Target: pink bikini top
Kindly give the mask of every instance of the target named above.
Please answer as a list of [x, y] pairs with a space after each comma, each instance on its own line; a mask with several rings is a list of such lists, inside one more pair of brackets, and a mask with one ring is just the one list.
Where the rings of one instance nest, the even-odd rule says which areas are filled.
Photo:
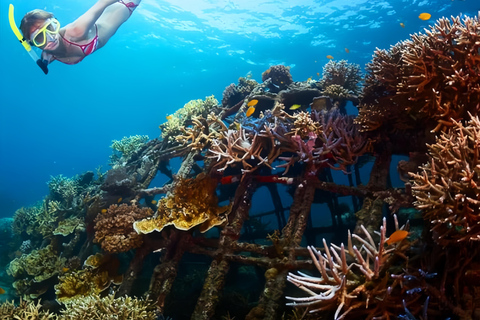
[[98, 43], [98, 29], [95, 23], [96, 34], [95, 36], [89, 43], [85, 44], [79, 44], [70, 41], [65, 38], [60, 34], [63, 41], [71, 45], [72, 45], [76, 46], [80, 48], [84, 54], [84, 57], [77, 61], [72, 63], [70, 62], [66, 62], [62, 61], [55, 57], [55, 59], [61, 62], [72, 65], [75, 64], [79, 63], [81, 61], [87, 56], [91, 54], [97, 49]]

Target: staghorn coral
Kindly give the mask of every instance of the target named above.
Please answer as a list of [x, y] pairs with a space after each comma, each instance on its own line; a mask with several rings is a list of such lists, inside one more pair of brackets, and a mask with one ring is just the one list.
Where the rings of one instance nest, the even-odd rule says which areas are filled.
[[134, 222], [134, 229], [139, 233], [150, 233], [154, 231], [161, 231], [165, 226], [172, 225], [179, 230], [188, 230], [198, 225], [201, 232], [205, 232], [214, 226], [219, 225], [226, 221], [226, 217], [231, 209], [229, 205], [221, 207], [218, 206], [218, 200], [215, 192], [217, 181], [204, 174], [200, 174], [194, 179], [180, 179], [176, 184], [171, 194], [166, 197], [161, 199], [158, 204], [158, 211], [155, 217]]
[[124, 137], [120, 140], [112, 140], [112, 145], [109, 147], [114, 151], [110, 157], [110, 165], [115, 168], [115, 167], [122, 166], [133, 154], [137, 152], [143, 147], [144, 147], [149, 138], [147, 135], [133, 135], [135, 136]]
[[[350, 94], [358, 95], [361, 91], [361, 87], [362, 75], [360, 70], [360, 66], [356, 64], [349, 63], [345, 60], [335, 61], [331, 60], [323, 67], [323, 73], [322, 78], [320, 81], [320, 85], [326, 90], [333, 85], [337, 86], [342, 88], [346, 98]], [[330, 95], [326, 91], [325, 94], [333, 98], [335, 97]], [[331, 88], [329, 91], [333, 92]]]
[[77, 194], [79, 190], [79, 185], [75, 178], [68, 178], [61, 175], [55, 176], [51, 176], [51, 180], [47, 183], [50, 191], [50, 198], [61, 203], [65, 203], [66, 207], [70, 206], [74, 198]]
[[9, 302], [10, 301], [5, 302], [0, 305], [0, 319], [5, 320], [11, 320], [15, 319], [22, 320], [39, 320], [58, 319], [58, 317], [50, 312], [41, 310], [42, 306], [38, 300], [36, 303], [32, 302], [28, 302], [22, 299], [21, 299], [17, 306], [13, 301]]
[[290, 68], [282, 65], [276, 65], [271, 67], [262, 73], [262, 81], [266, 82], [269, 78], [271, 82], [268, 85], [271, 92], [278, 92], [285, 89], [293, 82], [292, 77], [290, 73]]
[[115, 298], [114, 294], [110, 294], [104, 297], [93, 294], [88, 296], [70, 301], [65, 304], [65, 309], [62, 310], [58, 320], [77, 320], [81, 319], [96, 320], [115, 320], [119, 319], [140, 320], [154, 320], [158, 318], [154, 311], [154, 307], [153, 303], [147, 300], [140, 299], [129, 297], [130, 296]]
[[149, 208], [140, 208], [134, 205], [123, 204], [119, 205], [114, 204], [109, 207], [105, 213], [99, 213], [95, 219], [95, 227], [94, 225], [95, 235], [94, 242], [100, 243], [102, 249], [110, 253], [126, 252], [141, 246], [143, 242], [143, 237], [133, 230], [133, 223], [137, 220], [144, 219], [153, 215], [153, 211]]
[[423, 34], [413, 34], [410, 40], [398, 43], [388, 51], [377, 49], [371, 63], [367, 65], [366, 83], [357, 121], [363, 131], [372, 131], [382, 127], [388, 131], [407, 130], [417, 127], [426, 127], [437, 132], [444, 127], [452, 126], [451, 117], [455, 120], [467, 118], [467, 112], [477, 113], [480, 107], [480, 54], [478, 50], [478, 42], [480, 38], [479, 18], [461, 17], [452, 17], [451, 19], [441, 18]]
[[[405, 239], [398, 243], [387, 245], [386, 228], [386, 218], [380, 228], [380, 238], [377, 246], [371, 234], [361, 225], [364, 237], [354, 234], [348, 234], [348, 244], [346, 249], [342, 243], [340, 247], [333, 244], [329, 248], [323, 239], [325, 254], [312, 247], [307, 247], [313, 262], [315, 266], [320, 273], [320, 277], [315, 277], [299, 272], [299, 276], [289, 272], [287, 280], [307, 293], [309, 297], [285, 297], [291, 302], [286, 305], [294, 306], [307, 306], [312, 314], [321, 311], [335, 310], [334, 319], [342, 319], [346, 318], [357, 319], [369, 319], [380, 317], [387, 319], [392, 316], [398, 314], [399, 303], [398, 298], [400, 283], [397, 279], [390, 277], [392, 270], [400, 270], [404, 263], [397, 261], [399, 256], [405, 257], [404, 253], [410, 248], [410, 243]], [[352, 238], [362, 244], [359, 250], [353, 243]]]
[[421, 166], [421, 173], [409, 173], [413, 179], [413, 194], [416, 198], [415, 207], [423, 212], [424, 219], [431, 224], [434, 238], [439, 244], [444, 245], [475, 240], [480, 241], [480, 119], [475, 115], [465, 125], [452, 119], [453, 126], [450, 131], [439, 136], [435, 144], [429, 145], [429, 158], [427, 163]]
[[213, 95], [207, 97], [202, 101], [201, 99], [195, 100], [191, 100], [180, 109], [179, 109], [164, 123], [159, 126], [162, 131], [162, 138], [167, 140], [171, 143], [175, 143], [175, 137], [180, 134], [182, 129], [188, 126], [193, 118], [201, 116], [206, 118], [208, 114], [215, 111], [217, 107], [218, 102]]

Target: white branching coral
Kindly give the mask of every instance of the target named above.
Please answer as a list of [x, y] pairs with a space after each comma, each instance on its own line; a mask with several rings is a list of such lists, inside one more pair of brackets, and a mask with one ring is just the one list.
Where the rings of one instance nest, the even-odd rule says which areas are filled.
[[[324, 253], [310, 246], [307, 248], [315, 266], [320, 273], [320, 277], [314, 277], [301, 272], [297, 275], [290, 272], [286, 279], [307, 293], [308, 297], [293, 297], [287, 296], [286, 299], [292, 301], [286, 305], [308, 307], [311, 313], [329, 310], [335, 310], [334, 319], [344, 319], [353, 309], [362, 309], [371, 316], [385, 316], [388, 311], [384, 308], [388, 303], [388, 298], [396, 284], [389, 275], [388, 269], [392, 266], [394, 257], [403, 257], [402, 251], [406, 251], [410, 245], [407, 241], [387, 244], [386, 229], [386, 219], [384, 219], [379, 233], [380, 239], [377, 245], [368, 231], [362, 226], [363, 238], [356, 234], [348, 234], [348, 244], [346, 249], [342, 243], [340, 247], [333, 244], [329, 248], [324, 238]], [[353, 244], [352, 238], [360, 243], [360, 248]], [[395, 224], [398, 230], [398, 223]]]

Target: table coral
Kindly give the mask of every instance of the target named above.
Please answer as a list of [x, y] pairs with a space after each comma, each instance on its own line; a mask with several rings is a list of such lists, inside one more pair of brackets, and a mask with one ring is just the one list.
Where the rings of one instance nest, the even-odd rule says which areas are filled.
[[155, 231], [161, 231], [165, 226], [172, 225], [179, 230], [188, 230], [198, 225], [201, 232], [205, 232], [213, 226], [221, 224], [225, 221], [231, 206], [218, 207], [218, 199], [215, 192], [217, 181], [203, 174], [199, 174], [195, 179], [180, 179], [176, 184], [171, 194], [166, 197], [161, 199], [158, 204], [158, 210], [155, 217], [134, 222], [134, 229], [139, 233], [149, 233]]
[[443, 245], [475, 240], [480, 241], [480, 119], [475, 115], [465, 125], [452, 119], [453, 126], [449, 132], [441, 134], [437, 139], [436, 143], [429, 146], [429, 162], [421, 166], [421, 174], [411, 173], [413, 180], [413, 193], [416, 198], [415, 207], [423, 212], [424, 219], [431, 224], [435, 240]]
[[153, 211], [149, 208], [141, 208], [135, 205], [122, 204], [118, 205], [114, 204], [109, 207], [106, 213], [99, 213], [95, 219], [95, 242], [100, 243], [102, 249], [110, 253], [125, 252], [141, 246], [143, 242], [143, 237], [133, 230], [133, 223], [137, 220], [144, 219], [153, 215]]

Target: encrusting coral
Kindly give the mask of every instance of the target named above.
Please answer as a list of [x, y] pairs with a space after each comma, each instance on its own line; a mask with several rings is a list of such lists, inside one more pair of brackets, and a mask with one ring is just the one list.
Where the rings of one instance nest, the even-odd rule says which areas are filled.
[[431, 225], [435, 240], [440, 244], [459, 244], [459, 242], [480, 241], [480, 119], [476, 116], [470, 119], [466, 124], [452, 120], [453, 126], [449, 131], [438, 136], [436, 143], [429, 146], [429, 158], [427, 163], [421, 166], [421, 174], [411, 173], [413, 180], [412, 192], [416, 199], [415, 207], [423, 212], [424, 219]]
[[95, 236], [94, 241], [100, 244], [103, 250], [110, 253], [126, 252], [141, 246], [143, 242], [143, 237], [133, 230], [133, 223], [137, 220], [144, 219], [153, 215], [153, 211], [149, 208], [141, 208], [135, 205], [121, 204], [122, 205], [113, 204], [103, 213], [98, 214], [95, 220]]
[[155, 217], [134, 222], [134, 229], [139, 233], [150, 233], [154, 231], [160, 231], [167, 226], [172, 225], [177, 229], [182, 230], [188, 230], [198, 225], [201, 232], [205, 232], [214, 226], [219, 225], [226, 221], [226, 217], [231, 209], [229, 205], [221, 207], [218, 206], [218, 199], [215, 192], [217, 181], [203, 174], [199, 174], [195, 179], [182, 179], [177, 182], [171, 194], [158, 202], [158, 210]]

